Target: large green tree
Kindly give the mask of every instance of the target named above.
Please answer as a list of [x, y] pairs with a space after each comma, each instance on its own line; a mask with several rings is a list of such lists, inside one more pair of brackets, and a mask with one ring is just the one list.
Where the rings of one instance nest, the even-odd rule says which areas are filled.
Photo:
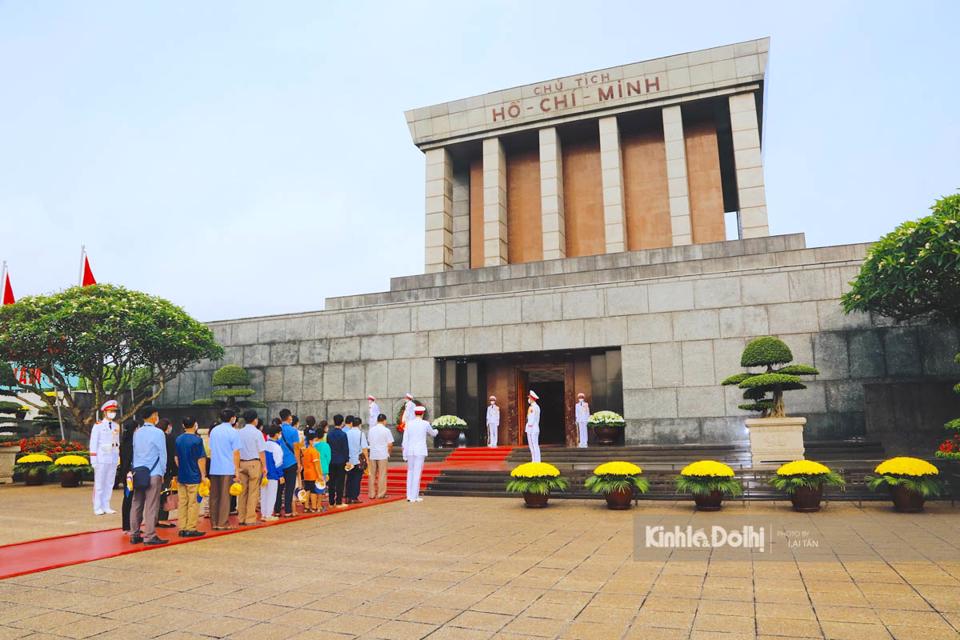
[[[905, 222], [872, 246], [850, 291], [841, 298], [844, 312], [872, 312], [901, 321], [923, 318], [960, 326], [960, 193], [938, 199], [931, 208], [932, 214], [915, 221]], [[955, 446], [960, 448], [960, 436], [954, 436], [941, 445], [941, 452], [952, 452]], [[960, 435], [960, 417], [946, 423], [945, 429]], [[960, 395], [960, 383], [953, 390]], [[960, 353], [954, 359], [960, 365]]]
[[[202, 359], [219, 359], [224, 354], [209, 328], [191, 317], [181, 308], [161, 298], [115, 286], [102, 284], [84, 287], [74, 287], [52, 295], [26, 297], [14, 304], [0, 307], [0, 359], [31, 368], [40, 369], [63, 399], [63, 406], [71, 422], [82, 431], [88, 431], [94, 422], [96, 409], [108, 398], [116, 398], [132, 389], [136, 402], [131, 406], [124, 406], [121, 421], [129, 418], [141, 407], [159, 397], [166, 383], [192, 364]], [[16, 390], [24, 401], [42, 407], [24, 396], [24, 392], [32, 392], [52, 408], [57, 399], [45, 394], [38, 385], [18, 383]], [[90, 395], [89, 401], [81, 401], [79, 392], [67, 382], [73, 376], [79, 376]]]
[[905, 222], [883, 237], [871, 247], [858, 275], [842, 298], [844, 312], [873, 312], [901, 321], [924, 317], [960, 324], [960, 193], [938, 199], [932, 207], [932, 214], [914, 221]]

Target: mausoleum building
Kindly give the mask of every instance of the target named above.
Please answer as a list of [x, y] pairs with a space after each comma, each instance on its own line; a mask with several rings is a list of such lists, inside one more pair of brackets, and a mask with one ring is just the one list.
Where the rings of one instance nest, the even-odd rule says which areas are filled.
[[739, 389], [719, 386], [722, 379], [739, 369], [739, 354], [749, 338], [772, 333], [788, 343], [797, 361], [815, 365], [822, 373], [787, 398], [789, 412], [808, 417], [806, 438], [892, 437], [907, 424], [937, 430], [931, 411], [949, 397], [954, 355], [960, 349], [955, 329], [898, 325], [862, 314], [843, 315], [838, 301], [867, 252], [868, 244], [806, 248], [803, 235], [769, 236], [762, 149], [768, 39], [764, 38], [549, 80], [410, 111], [406, 115], [413, 140], [425, 156], [425, 275], [392, 278], [389, 292], [326, 299], [325, 311], [210, 323], [226, 353], [224, 363], [203, 362], [173, 382], [164, 392], [165, 405], [184, 405], [209, 393], [211, 371], [226, 362], [244, 365], [272, 412], [288, 406], [300, 415], [365, 414], [366, 395], [376, 395], [391, 412], [409, 390], [434, 414], [454, 413], [468, 420], [470, 444], [485, 444], [483, 419], [486, 397], [496, 394], [501, 406], [500, 444], [522, 444], [526, 392], [534, 388], [542, 399], [541, 444], [575, 444], [573, 406], [577, 392], [584, 392], [592, 408], [624, 413], [626, 443], [738, 442], [746, 439]]

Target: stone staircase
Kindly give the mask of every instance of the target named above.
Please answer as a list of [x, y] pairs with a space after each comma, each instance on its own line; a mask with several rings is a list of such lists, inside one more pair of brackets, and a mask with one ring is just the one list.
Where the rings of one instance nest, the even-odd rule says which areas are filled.
[[[504, 459], [511, 453], [511, 447], [501, 447], [497, 448], [430, 448], [421, 478], [421, 489], [425, 489], [447, 468], [463, 468], [468, 467], [479, 470], [504, 469]], [[395, 446], [389, 459], [387, 474], [387, 493], [391, 496], [404, 496], [406, 492], [406, 467], [402, 459], [402, 449]], [[365, 475], [361, 483], [361, 499], [367, 496], [369, 477]]]
[[[662, 446], [647, 445], [616, 447], [593, 447], [585, 449], [553, 447], [542, 447], [543, 460], [557, 466], [570, 485], [567, 491], [555, 497], [601, 499], [588, 491], [582, 485], [598, 464], [613, 460], [627, 460], [640, 465], [652, 486], [643, 499], [674, 500], [678, 498], [673, 485], [674, 478], [685, 465], [698, 459], [713, 459], [723, 461], [734, 468], [744, 487], [746, 500], [783, 500], [784, 496], [766, 484], [773, 471], [755, 471], [750, 468], [749, 448], [745, 445], [715, 445], [693, 444]], [[824, 498], [838, 500], [865, 500], [888, 499], [885, 495], [871, 492], [866, 487], [864, 477], [884, 456], [884, 449], [878, 442], [862, 441], [823, 441], [806, 443], [806, 457], [826, 463], [846, 477], [848, 484], [846, 492], [827, 487]], [[507, 497], [505, 485], [509, 477], [509, 469], [531, 459], [527, 448], [516, 448], [505, 458], [503, 468], [459, 468], [455, 465], [443, 465], [442, 471], [430, 483], [425, 492], [429, 495], [495, 497]]]

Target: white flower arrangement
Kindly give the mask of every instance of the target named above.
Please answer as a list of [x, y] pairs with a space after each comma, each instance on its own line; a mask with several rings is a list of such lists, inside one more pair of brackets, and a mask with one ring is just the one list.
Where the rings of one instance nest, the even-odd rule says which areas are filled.
[[451, 428], [463, 430], [468, 428], [467, 422], [458, 416], [450, 415], [442, 415], [433, 420], [431, 424], [436, 428]]
[[592, 426], [606, 426], [621, 427], [625, 426], [625, 419], [620, 415], [611, 411], [598, 411], [589, 417], [588, 424]]

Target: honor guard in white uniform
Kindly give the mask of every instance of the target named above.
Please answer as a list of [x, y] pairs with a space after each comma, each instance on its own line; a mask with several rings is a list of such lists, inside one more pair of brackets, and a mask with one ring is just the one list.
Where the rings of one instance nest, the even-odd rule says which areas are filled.
[[378, 424], [378, 417], [381, 412], [381, 410], [374, 396], [370, 395], [367, 398], [369, 404], [368, 415], [368, 427]]
[[421, 476], [428, 449], [426, 439], [428, 435], [435, 437], [439, 433], [423, 417], [426, 408], [422, 406], [416, 406], [415, 411], [415, 417], [411, 420], [406, 422], [402, 440], [402, 448], [403, 460], [407, 462], [407, 492], [406, 497], [408, 502], [423, 502], [419, 496]]
[[405, 403], [402, 420], [405, 424], [415, 419], [415, 410], [416, 406], [414, 402], [414, 397], [410, 392], [405, 395]]
[[588, 445], [588, 434], [587, 427], [590, 415], [590, 410], [589, 405], [585, 400], [585, 394], [579, 393], [577, 397], [577, 402], [575, 406], [575, 420], [578, 431], [578, 448], [586, 448]]
[[540, 422], [540, 417], [541, 411], [538, 403], [539, 397], [532, 389], [528, 395], [528, 401], [529, 405], [525, 429], [532, 462], [541, 462], [541, 456], [539, 444]]
[[489, 401], [489, 405], [486, 412], [486, 423], [488, 431], [488, 447], [497, 447], [498, 443], [498, 434], [500, 422], [500, 409], [497, 404], [497, 400], [495, 396], [490, 396]]
[[112, 495], [119, 458], [120, 426], [114, 421], [117, 413], [117, 401], [110, 400], [100, 406], [105, 418], [92, 426], [89, 447], [90, 460], [94, 471], [93, 507], [95, 515], [112, 514], [116, 513], [110, 506], [110, 499]]

